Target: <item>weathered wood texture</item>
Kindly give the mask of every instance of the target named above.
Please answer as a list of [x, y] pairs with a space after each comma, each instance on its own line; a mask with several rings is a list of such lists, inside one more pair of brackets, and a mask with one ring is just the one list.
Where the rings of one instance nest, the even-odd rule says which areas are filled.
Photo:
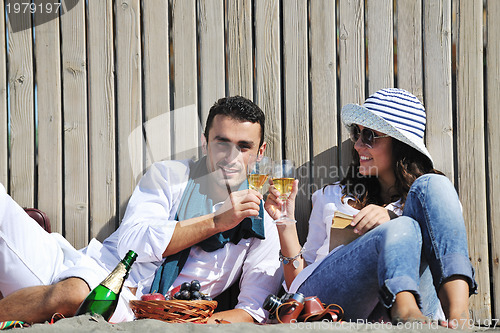
[[224, 0], [199, 0], [197, 3], [197, 18], [198, 16], [197, 28], [199, 43], [199, 53], [198, 55], [200, 64], [198, 81], [200, 92], [199, 108], [200, 118], [203, 130], [209, 110], [216, 100], [225, 96], [225, 55], [224, 32]]
[[251, 1], [239, 0], [225, 1], [226, 9], [226, 41], [228, 88], [228, 95], [240, 95], [249, 98], [253, 98], [253, 68], [252, 45], [252, 5]]
[[101, 241], [118, 227], [118, 219], [116, 214], [117, 196], [116, 143], [117, 130], [115, 125], [116, 119], [115, 71], [113, 23], [113, 4], [111, 0], [89, 2], [87, 10], [87, 34], [89, 42], [87, 51], [89, 86], [88, 92], [89, 114], [89, 165], [90, 189], [89, 193], [90, 215], [90, 223], [89, 227], [90, 237], [96, 237]]
[[[365, 81], [366, 77], [365, 68], [365, 41], [364, 2], [360, 0], [340, 1], [340, 21], [338, 30], [339, 38], [339, 50], [340, 92], [340, 106], [351, 103], [362, 104], [365, 98]], [[348, 131], [341, 125], [339, 145], [341, 164], [340, 163], [341, 179], [346, 172], [352, 156], [352, 145], [349, 139]]]
[[427, 120], [426, 142], [437, 166], [454, 182], [462, 201], [469, 238], [470, 254], [480, 286], [478, 295], [471, 298], [473, 318], [483, 320], [500, 317], [500, 236], [500, 212], [495, 201], [500, 194], [500, 178], [496, 171], [499, 137], [494, 131], [500, 124], [499, 112], [500, 66], [499, 1], [468, 0], [233, 0], [141, 0], [64, 1], [63, 15], [43, 23], [40, 16], [8, 13], [8, 6], [15, 1], [0, 0], [5, 11], [0, 13], [0, 181], [22, 206], [39, 206], [51, 216], [54, 231], [60, 232], [76, 247], [84, 247], [92, 236], [102, 240], [118, 226], [132, 191], [145, 170], [154, 162], [163, 159], [200, 157], [200, 139], [210, 107], [221, 97], [240, 94], [256, 101], [266, 114], [267, 155], [276, 160], [284, 158], [295, 160], [301, 184], [297, 217], [301, 241], [305, 241], [313, 191], [344, 176], [351, 159], [352, 144], [340, 119], [341, 106], [348, 103], [362, 104], [366, 96], [382, 87], [396, 86], [413, 92], [426, 106]]
[[116, 69], [116, 91], [117, 119], [118, 183], [118, 201], [119, 211], [118, 218], [122, 218], [124, 214], [128, 200], [134, 189], [136, 184], [142, 173], [143, 167], [143, 158], [142, 135], [135, 135], [142, 129], [142, 84], [141, 73], [142, 69], [140, 11], [140, 0], [125, 0], [120, 2], [113, 2], [115, 7], [115, 41], [116, 47], [115, 51]]
[[308, 81], [307, 4], [306, 0], [292, 1], [284, 1], [283, 10], [283, 47], [284, 107], [285, 111], [284, 118], [284, 157], [295, 162], [296, 168], [296, 176], [299, 180], [299, 191], [296, 202], [298, 212], [296, 214], [298, 233], [303, 236], [307, 234], [307, 220], [311, 206], [309, 201], [310, 195], [310, 154], [309, 135], [310, 127]]
[[[6, 44], [6, 37], [4, 28], [5, 26], [5, 11], [1, 11], [0, 14], [0, 183], [7, 187], [8, 187], [8, 119], [7, 96], [7, 91], [8, 87], [7, 85]], [[0, 4], [1, 8], [4, 8], [4, 0], [0, 0]]]
[[267, 147], [266, 154], [275, 160], [282, 159], [282, 128], [281, 124], [282, 96], [281, 61], [280, 18], [280, 1], [276, 0], [255, 0], [255, 41], [256, 82], [255, 101], [262, 109], [266, 116], [265, 139], [267, 143]]
[[175, 135], [171, 135], [173, 142], [173, 158], [180, 159], [197, 157], [198, 153], [200, 129], [197, 104], [198, 102], [197, 79], [197, 63], [196, 56], [197, 52], [196, 31], [196, 12], [194, 0], [172, 0], [172, 22], [173, 68], [173, 91], [173, 133], [184, 133], [181, 137]]
[[492, 301], [495, 306], [495, 311], [492, 315], [493, 318], [500, 318], [500, 208], [496, 199], [500, 196], [500, 174], [497, 169], [500, 162], [499, 154], [500, 140], [500, 136], [495, 134], [495, 130], [500, 123], [500, 114], [498, 107], [500, 104], [500, 34], [499, 24], [500, 20], [500, 1], [490, 0], [487, 3], [487, 51], [486, 76], [487, 116], [486, 120], [487, 124], [487, 149], [486, 153], [487, 159], [489, 192], [488, 195], [489, 219], [490, 222], [488, 226], [489, 240], [491, 244], [491, 253], [490, 264], [492, 275]]
[[312, 179], [311, 192], [340, 179], [338, 169], [339, 164], [337, 144], [338, 140], [339, 126], [337, 102], [337, 71], [336, 20], [332, 19], [336, 17], [335, 3], [331, 1], [311, 1], [309, 5], [310, 20], [315, 23], [310, 26], [310, 40], [309, 44], [310, 54], [310, 103], [312, 147], [311, 175]]
[[422, 21], [426, 21], [422, 16], [422, 0], [396, 0], [397, 16], [397, 62], [397, 86], [413, 93], [418, 98], [423, 102], [423, 72], [422, 49]]
[[89, 206], [88, 196], [89, 192], [88, 162], [89, 158], [88, 149], [88, 118], [87, 95], [86, 39], [85, 22], [86, 17], [85, 12], [86, 8], [84, 2], [79, 2], [72, 10], [61, 16], [62, 46], [62, 70], [63, 102], [65, 110], [64, 119], [64, 189], [65, 215], [64, 219], [65, 231], [65, 237], [78, 248], [85, 247], [89, 240], [88, 226], [89, 216], [88, 212]]
[[[37, 110], [38, 114], [38, 186], [40, 190], [37, 195], [38, 207], [50, 216], [52, 230], [56, 232], [62, 232], [63, 211], [62, 160], [62, 143], [63, 139], [62, 130], [62, 105], [61, 92], [59, 18], [44, 23], [45, 14], [35, 13], [34, 17], [36, 40], [34, 52], [35, 56], [36, 74], [36, 80], [38, 91]], [[36, 0], [35, 5], [43, 4], [42, 0]], [[88, 220], [84, 219], [82, 225], [86, 225]]]
[[[8, 77], [8, 95], [10, 107], [9, 128], [10, 145], [9, 170], [10, 194], [21, 206], [32, 206], [36, 203], [34, 199], [35, 179], [35, 127], [33, 59], [32, 29], [27, 29], [14, 32], [13, 28], [17, 24], [31, 26], [31, 14], [27, 13], [21, 13], [9, 16], [8, 33], [8, 57], [7, 61]], [[7, 1], [7, 4], [13, 5], [14, 1]]]
[[425, 85], [425, 96], [424, 103], [428, 116], [427, 120], [426, 143], [431, 155], [439, 157], [435, 162], [435, 167], [443, 172], [453, 181], [454, 177], [454, 163], [455, 153], [453, 147], [453, 122], [451, 50], [452, 46], [451, 35], [451, 0], [446, 0], [439, 2], [428, 0], [424, 0], [424, 40], [423, 44]]
[[394, 60], [393, 43], [394, 39], [393, 34], [393, 0], [381, 0], [377, 1], [366, 1], [366, 31], [368, 63], [367, 70], [368, 92], [369, 95], [377, 91], [377, 90], [394, 86]]
[[[168, 3], [162, 0], [143, 1], [142, 23], [144, 30], [143, 35], [144, 51], [143, 68], [144, 86], [143, 90], [144, 96], [144, 117], [145, 139], [146, 143], [145, 150], [145, 168], [149, 167], [154, 161], [171, 158], [171, 141], [169, 137], [165, 135], [165, 131], [170, 129], [170, 84], [169, 79], [170, 75], [169, 62], [169, 38], [168, 29], [158, 29], [158, 27], [168, 27], [169, 22], [168, 11]], [[138, 128], [140, 134], [140, 125]]]
[[457, 117], [458, 131], [457, 136], [458, 172], [458, 192], [463, 205], [464, 217], [469, 237], [469, 254], [477, 275], [476, 279], [479, 285], [478, 295], [472, 298], [472, 306], [475, 318], [488, 318], [491, 314], [490, 281], [489, 269], [486, 191], [485, 134], [483, 70], [483, 0], [460, 0], [457, 9], [458, 29], [457, 68]]

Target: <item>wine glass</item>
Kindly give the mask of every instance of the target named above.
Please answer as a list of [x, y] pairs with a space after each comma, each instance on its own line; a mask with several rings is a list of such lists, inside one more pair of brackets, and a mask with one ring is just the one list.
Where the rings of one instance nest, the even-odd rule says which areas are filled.
[[247, 169], [247, 177], [250, 188], [256, 190], [260, 192], [268, 177], [271, 171], [272, 167], [272, 162], [270, 158], [262, 156], [258, 156], [257, 158], [249, 163]]
[[[248, 163], [247, 170], [247, 179], [249, 184], [249, 188], [256, 190], [260, 192], [262, 188], [269, 176], [271, 172], [272, 168], [272, 161], [269, 157], [261, 156], [257, 156]], [[258, 216], [256, 216], [255, 219], [262, 219]]]
[[286, 202], [292, 190], [292, 185], [295, 179], [295, 166], [293, 161], [289, 160], [281, 160], [273, 163], [273, 171], [272, 175], [273, 181], [275, 187], [280, 193], [279, 199], [283, 201], [281, 208], [281, 217], [274, 221], [278, 225], [283, 225], [296, 223], [297, 221], [287, 216], [286, 207]]

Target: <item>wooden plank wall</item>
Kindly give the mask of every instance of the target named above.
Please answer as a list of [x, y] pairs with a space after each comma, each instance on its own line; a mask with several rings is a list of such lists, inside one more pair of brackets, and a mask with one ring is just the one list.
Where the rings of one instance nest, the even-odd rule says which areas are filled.
[[[8, 85], [7, 82], [6, 44], [6, 37], [5, 33], [1, 33], [0, 36], [0, 183], [8, 188], [9, 183], [8, 180], [8, 123], [7, 94]], [[0, 26], [5, 28], [5, 11], [0, 11]], [[0, 0], [1, 8], [4, 8], [4, 0]]]
[[88, 91], [89, 123], [89, 174], [89, 231], [91, 236], [103, 239], [115, 230], [118, 225], [118, 218], [116, 213], [117, 203], [116, 144], [116, 128], [115, 123], [116, 119], [115, 68], [113, 23], [114, 19], [112, 2], [107, 1], [94, 1], [88, 3], [87, 12], [87, 37], [89, 41], [87, 58], [88, 66], [88, 79], [90, 83]]
[[[243, 0], [153, 0], [93, 1], [61, 0], [63, 14], [47, 22], [41, 13], [14, 13], [13, 0], [0, 0], [5, 11], [0, 12], [0, 181], [21, 206], [38, 206], [51, 216], [53, 230], [61, 233], [77, 248], [85, 246], [92, 237], [103, 239], [118, 226], [130, 195], [145, 169], [159, 159], [197, 157], [201, 153], [199, 140], [209, 108], [220, 97], [238, 94], [251, 98], [263, 108], [267, 117], [266, 128], [267, 154], [274, 159], [288, 158], [295, 161], [301, 183], [297, 217], [301, 241], [306, 240], [311, 194], [322, 186], [342, 178], [350, 161], [352, 145], [339, 117], [341, 106], [347, 103], [362, 103], [369, 94], [383, 87], [397, 86], [409, 90], [424, 102], [428, 113], [427, 144], [436, 164], [455, 184], [461, 198], [469, 236], [470, 254], [480, 285], [479, 294], [471, 299], [474, 318], [483, 320], [500, 317], [500, 212], [494, 199], [500, 195], [500, 176], [495, 170], [500, 142], [494, 131], [499, 126], [500, 52], [500, 3], [495, 0]], [[18, 30], [19, 24], [32, 28]]]
[[490, 275], [489, 270], [487, 220], [485, 140], [483, 68], [483, 4], [481, 0], [474, 0], [470, 1], [460, 1], [457, 8], [458, 26], [457, 71], [457, 153], [459, 161], [458, 166], [458, 191], [464, 207], [464, 215], [470, 240], [469, 244], [471, 260], [475, 269], [478, 273], [477, 280], [479, 287], [477, 296], [473, 298], [473, 305], [479, 316], [483, 318], [488, 316], [491, 309], [491, 302], [489, 290]]
[[486, 113], [487, 141], [487, 160], [488, 174], [489, 178], [487, 183], [488, 187], [488, 223], [489, 244], [491, 244], [491, 252], [490, 265], [492, 273], [492, 284], [493, 288], [491, 291], [492, 301], [495, 306], [493, 316], [495, 318], [500, 318], [500, 241], [500, 207], [495, 201], [500, 191], [500, 174], [496, 168], [498, 164], [498, 147], [500, 147], [500, 136], [495, 135], [495, 129], [500, 123], [500, 113], [497, 108], [500, 102], [500, 60], [498, 56], [500, 53], [500, 29], [498, 29], [498, 23], [500, 19], [500, 2], [493, 0], [487, 1], [487, 31], [488, 31], [486, 59], [487, 63], [486, 82], [486, 98], [487, 109]]

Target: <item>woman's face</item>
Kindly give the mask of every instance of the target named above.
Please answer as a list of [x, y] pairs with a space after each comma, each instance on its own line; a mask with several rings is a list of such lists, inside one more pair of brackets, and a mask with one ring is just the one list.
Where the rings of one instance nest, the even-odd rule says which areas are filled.
[[[387, 137], [377, 138], [374, 140], [371, 148], [364, 144], [361, 139], [361, 134], [359, 138], [356, 142], [354, 146], [360, 158], [359, 163], [360, 164], [359, 173], [365, 176], [377, 176], [379, 179], [389, 181], [394, 178], [392, 150], [392, 137]], [[375, 136], [381, 136], [385, 134], [375, 131], [374, 130]], [[364, 128], [363, 126], [358, 125], [361, 132]]]

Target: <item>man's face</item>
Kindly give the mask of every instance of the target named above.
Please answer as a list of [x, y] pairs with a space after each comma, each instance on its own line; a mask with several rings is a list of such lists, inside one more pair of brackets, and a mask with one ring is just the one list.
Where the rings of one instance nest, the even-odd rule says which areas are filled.
[[207, 157], [207, 167], [210, 173], [211, 178], [220, 188], [227, 189], [227, 185], [231, 186], [233, 189], [241, 184], [246, 178], [246, 168], [250, 159], [255, 159], [257, 155], [263, 154], [266, 145], [265, 143], [259, 148], [261, 133], [260, 123], [242, 122], [227, 116], [222, 115], [218, 115], [214, 117], [207, 139], [205, 138], [204, 146]]

